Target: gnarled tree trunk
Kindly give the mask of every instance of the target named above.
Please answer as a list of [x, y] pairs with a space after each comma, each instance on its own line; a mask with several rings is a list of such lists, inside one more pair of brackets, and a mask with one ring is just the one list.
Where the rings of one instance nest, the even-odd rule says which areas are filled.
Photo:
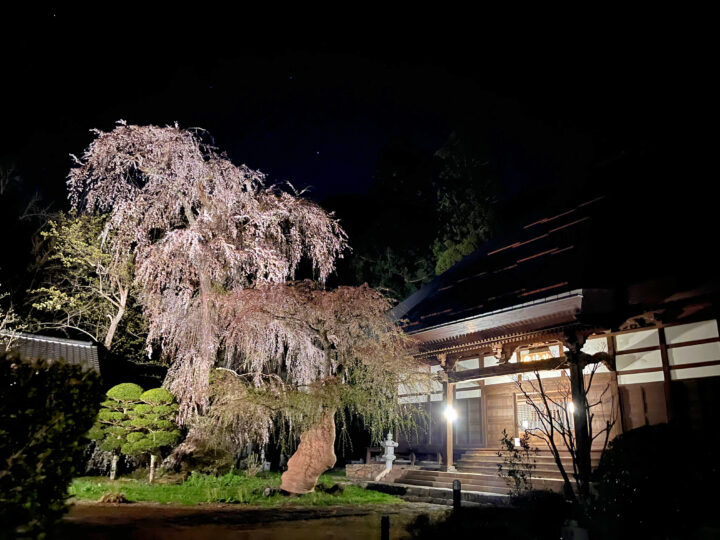
[[336, 459], [334, 451], [335, 434], [334, 411], [325, 410], [322, 419], [301, 435], [301, 441], [296, 451], [288, 462], [288, 469], [282, 476], [281, 489], [289, 493], [300, 494], [312, 492], [320, 475], [335, 465]]

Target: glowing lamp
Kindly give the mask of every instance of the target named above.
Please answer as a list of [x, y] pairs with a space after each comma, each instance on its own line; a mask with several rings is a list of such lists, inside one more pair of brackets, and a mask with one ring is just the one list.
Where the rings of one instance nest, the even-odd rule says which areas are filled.
[[444, 415], [447, 421], [452, 422], [454, 422], [457, 418], [457, 414], [456, 410], [452, 407], [453, 406], [447, 405], [444, 411]]
[[569, 401], [567, 404], [567, 409], [570, 414], [574, 414], [575, 410], [575, 406], [573, 401]]

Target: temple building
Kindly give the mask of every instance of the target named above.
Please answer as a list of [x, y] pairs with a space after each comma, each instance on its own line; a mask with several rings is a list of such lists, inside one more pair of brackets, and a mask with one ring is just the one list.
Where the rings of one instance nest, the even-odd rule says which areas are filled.
[[[542, 420], [529, 402], [546, 395], [548, 408], [560, 427], [574, 432], [572, 409], [578, 388], [586, 389], [592, 415], [590, 430], [594, 465], [607, 441], [636, 427], [676, 421], [695, 429], [699, 436], [710, 430], [720, 403], [720, 340], [718, 332], [718, 279], [699, 238], [683, 242], [683, 233], [671, 226], [647, 227], [646, 215], [634, 212], [638, 201], [595, 195], [562, 210], [548, 211], [542, 209], [507, 235], [490, 242], [396, 306], [393, 313], [418, 344], [418, 356], [439, 379], [430, 392], [400, 387], [402, 403], [424, 403], [432, 425], [417, 438], [402, 439], [398, 452], [440, 461], [442, 472], [410, 471], [398, 482], [443, 486], [454, 478], [463, 479], [469, 489], [502, 493], [508, 490], [497, 482], [497, 453], [504, 432], [516, 441], [527, 431], [541, 434]], [[549, 456], [543, 456], [538, 466], [539, 475], [549, 488], [560, 480]], [[567, 361], [570, 353], [586, 352], [586, 362], [575, 368]], [[442, 413], [449, 408], [456, 418], [447, 420]], [[565, 449], [557, 433], [557, 448]], [[537, 437], [533, 444], [546, 448]]]
[[28, 360], [44, 359], [51, 361], [63, 361], [74, 365], [78, 365], [87, 370], [94, 370], [100, 373], [100, 365], [98, 351], [98, 347], [90, 341], [75, 340], [20, 332], [0, 332], [0, 352], [14, 352], [23, 359]]

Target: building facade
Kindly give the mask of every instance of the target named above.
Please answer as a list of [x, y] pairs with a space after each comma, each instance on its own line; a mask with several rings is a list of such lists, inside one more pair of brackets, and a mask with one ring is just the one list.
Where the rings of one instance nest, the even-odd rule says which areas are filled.
[[[441, 454], [446, 467], [469, 449], [498, 449], [504, 432], [514, 439], [527, 431], [546, 437], [534, 402], [556, 419], [558, 427], [574, 432], [572, 410], [582, 387], [591, 410], [591, 445], [597, 451], [618, 434], [645, 425], [677, 421], [701, 435], [709, 431], [720, 404], [720, 342], [718, 331], [718, 287], [716, 277], [692, 260], [672, 260], [672, 251], [662, 252], [657, 242], [642, 246], [637, 235], [627, 234], [627, 220], [617, 218], [618, 207], [607, 197], [595, 197], [570, 209], [532, 219], [518, 230], [476, 252], [397, 306], [394, 315], [418, 344], [417, 358], [439, 377], [430, 393], [400, 387], [402, 403], [425, 403], [431, 423], [417, 438], [405, 438], [399, 450], [419, 454]], [[572, 361], [581, 351], [584, 360], [574, 378]], [[450, 405], [458, 418], [448, 423], [442, 413]], [[555, 433], [557, 447], [563, 448], [561, 436]]]

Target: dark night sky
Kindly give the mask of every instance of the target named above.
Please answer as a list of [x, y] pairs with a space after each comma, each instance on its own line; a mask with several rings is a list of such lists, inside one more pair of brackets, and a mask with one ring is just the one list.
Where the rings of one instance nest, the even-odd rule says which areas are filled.
[[554, 26], [533, 18], [471, 17], [462, 13], [430, 13], [423, 17], [374, 12], [368, 6], [365, 13], [287, 13], [282, 23], [276, 14], [165, 11], [49, 8], [5, 17], [2, 37], [3, 97], [0, 161], [15, 164], [24, 182], [17, 188], [26, 199], [36, 190], [57, 209], [65, 207], [65, 177], [71, 164], [69, 153], [80, 153], [91, 140], [90, 128], [111, 130], [116, 120], [206, 128], [233, 160], [268, 173], [273, 180], [290, 180], [298, 187], [312, 186], [311, 196], [321, 202], [333, 196], [367, 192], [379, 153], [391, 140], [404, 140], [430, 153], [440, 147], [456, 125], [475, 117], [488, 139], [504, 193], [509, 196], [542, 185], [566, 186], [597, 181], [597, 165], [632, 157], [649, 173], [631, 177], [639, 189], [656, 189], [679, 176], [690, 189], [706, 190], [708, 174], [689, 173], [705, 150], [699, 128], [709, 113], [706, 104], [712, 93], [704, 57], [706, 34], [674, 15], [597, 13], [590, 19], [578, 16], [573, 26], [556, 17]]
[[80, 153], [90, 139], [89, 128], [111, 129], [117, 118], [133, 122], [205, 127], [233, 159], [302, 187], [312, 185], [315, 198], [364, 191], [370, 183], [379, 150], [393, 138], [402, 138], [430, 151], [439, 147], [462, 117], [475, 113], [483, 119], [509, 190], [521, 189], [528, 183], [586, 174], [587, 167], [622, 152], [655, 151], [681, 125], [690, 94], [681, 84], [693, 69], [672, 37], [651, 26], [639, 30], [632, 21], [611, 30], [576, 28], [572, 34], [559, 34], [549, 27], [525, 28], [512, 23], [508, 31], [486, 32], [493, 24], [458, 26], [459, 16], [429, 31], [406, 18], [404, 26], [387, 22], [356, 28], [268, 24], [266, 18], [232, 20], [220, 13], [178, 15], [87, 12], [53, 8], [19, 17], [3, 48], [6, 97], [3, 118], [2, 156], [19, 164], [25, 178], [53, 199], [62, 199], [69, 153]]

